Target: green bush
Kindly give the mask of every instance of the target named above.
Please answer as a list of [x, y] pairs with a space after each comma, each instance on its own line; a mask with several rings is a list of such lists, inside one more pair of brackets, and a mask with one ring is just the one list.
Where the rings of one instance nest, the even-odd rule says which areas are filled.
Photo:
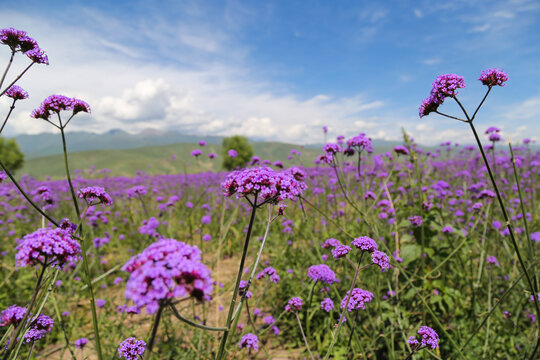
[[[248, 139], [243, 136], [235, 135], [235, 136], [224, 138], [222, 143], [223, 155], [223, 167], [227, 170], [231, 170], [244, 167], [248, 161], [250, 161], [253, 154], [253, 150], [252, 146], [248, 143]], [[234, 150], [239, 154], [235, 157], [229, 156], [228, 151], [230, 150]]]
[[19, 170], [23, 166], [24, 162], [24, 155], [20, 149], [15, 139], [11, 139], [7, 140], [1, 137], [0, 138], [0, 159], [5, 166], [12, 172]]

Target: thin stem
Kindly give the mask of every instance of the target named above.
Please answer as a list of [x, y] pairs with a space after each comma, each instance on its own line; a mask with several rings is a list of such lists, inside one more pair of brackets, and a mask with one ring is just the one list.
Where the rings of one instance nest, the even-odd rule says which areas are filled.
[[301, 332], [304, 342], [309, 353], [311, 359], [313, 360], [315, 359], [310, 349], [308, 342], [304, 333], [298, 312], [295, 312], [295, 315]]
[[59, 223], [51, 217], [44, 212], [40, 207], [36, 205], [28, 195], [22, 188], [14, 177], [4, 164], [3, 164], [0, 159], [0, 166], [2, 169], [8, 176], [19, 191], [28, 202], [33, 208], [50, 222], [57, 227], [59, 226]]
[[457, 117], [456, 117], [440, 112], [436, 110], [437, 111], [433, 111], [436, 113], [445, 117], [452, 118], [450, 119], [458, 120], [463, 122], [467, 122], [468, 121]]
[[0, 134], [1, 134], [11, 114], [15, 107], [15, 103], [17, 100], [18, 99], [14, 99], [12, 104], [6, 117], [1, 127], [0, 128]]
[[68, 161], [67, 152], [66, 140], [65, 138], [64, 127], [62, 126], [62, 122], [59, 113], [58, 114], [58, 118], [59, 118], [62, 141], [64, 159], [64, 163], [66, 174], [67, 180], [69, 185], [72, 198], [77, 216], [77, 218], [80, 218], [80, 211], [79, 206], [71, 178]]
[[175, 317], [184, 322], [192, 326], [203, 330], [214, 331], [218, 332], [227, 330], [227, 328], [223, 327], [212, 327], [196, 323], [182, 316], [176, 308], [171, 302], [169, 305]]
[[164, 307], [161, 303], [158, 310], [158, 311], [154, 319], [151, 335], [149, 339], [147, 349], [147, 353], [146, 355], [148, 359], [150, 358], [156, 335], [159, 324]]
[[[78, 231], [81, 237], [81, 251], [83, 259], [83, 267], [85, 274], [85, 278], [88, 289], [88, 293], [90, 300], [93, 327], [98, 358], [99, 360], [103, 360], [99, 330], [99, 322], [96, 307], [95, 300], [87, 254], [87, 242], [83, 237], [83, 226], [81, 221]], [[66, 141], [65, 137], [64, 128], [59, 113], [58, 116], [61, 134], [64, 159], [64, 163], [67, 180], [69, 185], [76, 214], [79, 220], [81, 217], [79, 206], [71, 179], [68, 162]]]
[[1, 79], [0, 80], [0, 88], [1, 90], [4, 81], [12, 63], [14, 58], [15, 53], [15, 49], [14, 51], [13, 49], [10, 58], [10, 59], [4, 72]]
[[[513, 148], [509, 139], [508, 143], [511, 154], [511, 159], [513, 167], [515, 179], [518, 191], [523, 222], [527, 238], [529, 241], [529, 250], [532, 258], [534, 259], [535, 255], [534, 246], [533, 242], [530, 237], [530, 232], [528, 227], [528, 223], [525, 209], [524, 204], [520, 181], [514, 154]], [[538, 292], [538, 279], [535, 271], [533, 273], [535, 280], [535, 293]]]
[[[24, 326], [25, 326], [28, 318], [31, 312], [40, 289], [44, 274], [46, 269], [45, 265], [42, 265], [35, 288], [25, 314], [23, 318], [14, 330], [9, 341], [9, 345], [3, 358], [3, 360], [7, 359], [14, 346], [15, 346], [16, 340]], [[47, 258], [44, 259], [44, 264], [47, 262]]]
[[32, 344], [28, 355], [26, 360], [32, 359], [31, 358], [31, 356], [33, 352], [35, 345], [35, 341], [32, 341]]
[[244, 242], [244, 246], [234, 289], [231, 302], [229, 308], [228, 314], [226, 322], [226, 329], [221, 340], [218, 352], [216, 359], [222, 359], [224, 355], [227, 341], [229, 333], [231, 329], [232, 317], [235, 306], [238, 293], [239, 285], [241, 280], [245, 262], [247, 254], [249, 247], [249, 243], [254, 222], [257, 206], [257, 193], [254, 198], [251, 214], [245, 240]]
[[309, 338], [310, 336], [310, 316], [309, 311], [311, 308], [312, 300], [315, 287], [317, 283], [317, 281], [314, 281], [309, 294], [308, 301], [304, 314], [306, 319], [305, 318], [306, 326], [306, 332], [308, 336]]
[[332, 352], [334, 346], [338, 338], [339, 333], [342, 327], [344, 317], [345, 313], [348, 309], [348, 305], [352, 296], [352, 290], [353, 290], [357, 280], [360, 269], [360, 265], [364, 254], [364, 252], [362, 252], [360, 257], [350, 289], [347, 296], [347, 301], [338, 319], [338, 327], [334, 332], [332, 341], [326, 354], [323, 360], [328, 360]]
[[[1, 96], [13, 85], [27, 72], [34, 63], [35, 62], [32, 62], [18, 75], [16, 79], [7, 86], [4, 90], [0, 92], [0, 96]], [[1, 91], [1, 87], [0, 89]]]
[[355, 315], [354, 322], [351, 327], [352, 327], [348, 342], [347, 349], [347, 353], [351, 354], [351, 344], [354, 333], [358, 320], [358, 316], [359, 312], [357, 311]]
[[[535, 294], [535, 289], [522, 257], [514, 234], [513, 227], [510, 221], [499, 190], [490, 167], [481, 142], [474, 126], [468, 115], [458, 99], [454, 97], [455, 101], [459, 104], [463, 111], [469, 121], [469, 124], [473, 133], [484, 162], [486, 166], [492, 184], [495, 190], [496, 194], [507, 228], [508, 228], [510, 237], [521, 267], [525, 273], [525, 276], [532, 294]], [[535, 307], [538, 319], [540, 317], [540, 308], [538, 301], [534, 301]], [[538, 336], [539, 328], [537, 326], [537, 342], [540, 343], [540, 336]], [[531, 359], [533, 359], [538, 347], [537, 346], [531, 355]]]
[[470, 120], [472, 122], [474, 119], [477, 113], [483, 104], [490, 92], [492, 88], [491, 86], [488, 86], [488, 89], [482, 100], [473, 114]]

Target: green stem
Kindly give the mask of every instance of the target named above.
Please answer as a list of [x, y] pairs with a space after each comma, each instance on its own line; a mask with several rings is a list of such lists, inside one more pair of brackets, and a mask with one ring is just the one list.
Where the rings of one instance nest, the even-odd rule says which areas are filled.
[[226, 329], [221, 340], [218, 352], [216, 359], [222, 359], [224, 355], [227, 342], [228, 336], [231, 330], [232, 317], [233, 313], [236, 303], [237, 296], [246, 258], [249, 247], [249, 243], [254, 222], [257, 208], [257, 192], [254, 197], [251, 214], [245, 240], [244, 242], [244, 246], [234, 289], [231, 302], [229, 308], [228, 314], [226, 322]]
[[[98, 360], [103, 360], [99, 330], [99, 322], [96, 308], [95, 299], [88, 259], [87, 252], [87, 242], [83, 235], [82, 221], [78, 230], [81, 238], [81, 251], [83, 259], [83, 267], [85, 274], [85, 278], [88, 289], [88, 293], [90, 300], [93, 327]], [[71, 179], [68, 162], [66, 141], [65, 136], [64, 129], [59, 113], [58, 115], [61, 133], [65, 170], [67, 179], [70, 189], [74, 206], [78, 219], [82, 218], [81, 217], [79, 206]]]
[[297, 311], [295, 311], [295, 315], [301, 332], [304, 342], [309, 353], [311, 359], [313, 360], [315, 359], [310, 349], [309, 344], [307, 340], [304, 332], [302, 326], [300, 318]]
[[0, 134], [1, 134], [11, 114], [15, 107], [15, 102], [18, 100], [14, 99], [12, 104], [6, 117], [0, 128]]
[[0, 90], [2, 87], [3, 83], [12, 64], [14, 58], [15, 52], [13, 49], [10, 58], [10, 59], [4, 72], [1, 79], [0, 80]]
[[338, 319], [338, 327], [334, 332], [332, 341], [326, 354], [323, 360], [328, 360], [332, 352], [334, 346], [338, 338], [339, 333], [342, 327], [344, 317], [345, 313], [348, 309], [348, 305], [350, 301], [352, 294], [352, 290], [353, 290], [357, 280], [360, 269], [360, 265], [364, 254], [362, 251], [355, 273], [349, 292], [348, 291], [347, 301]]
[[[484, 162], [488, 171], [488, 175], [495, 190], [498, 201], [507, 227], [509, 231], [510, 237], [521, 267], [525, 273], [525, 276], [531, 292], [534, 296], [535, 292], [535, 289], [522, 257], [514, 234], [513, 227], [510, 221], [499, 190], [490, 167], [481, 142], [472, 121], [458, 99], [454, 97], [455, 100], [461, 108], [469, 121], [468, 122], [474, 135], [476, 141]], [[540, 337], [539, 335], [540, 327], [537, 327], [537, 345], [529, 359], [533, 359], [540, 343]], [[537, 317], [540, 318], [540, 310], [539, 301], [534, 301]]]
[[160, 304], [158, 311], [154, 319], [151, 335], [148, 342], [146, 358], [150, 359], [151, 354], [158, 328], [164, 306]]
[[0, 166], [2, 169], [11, 180], [16, 187], [23, 196], [33, 208], [50, 222], [57, 227], [59, 226], [59, 223], [51, 217], [44, 212], [43, 211], [40, 207], [36, 205], [28, 195], [22, 188], [12, 174], [2, 162], [0, 159]]
[[314, 290], [317, 283], [317, 281], [314, 281], [309, 294], [308, 301], [305, 311], [306, 331], [308, 339], [310, 336], [310, 312], [312, 301]]
[[8, 358], [15, 345], [17, 337], [18, 337], [21, 331], [25, 326], [32, 310], [36, 299], [39, 292], [45, 271], [46, 267], [47, 258], [45, 258], [44, 263], [40, 272], [38, 278], [36, 285], [30, 301], [27, 307], [27, 309], [23, 318], [14, 330], [10, 338], [8, 347], [5, 354], [3, 358], [4, 360]]
[[[1, 96], [13, 85], [27, 72], [34, 63], [35, 62], [31, 62], [17, 77], [14, 81], [9, 84], [4, 90], [0, 92], [0, 96]], [[1, 87], [0, 89], [1, 91]]]

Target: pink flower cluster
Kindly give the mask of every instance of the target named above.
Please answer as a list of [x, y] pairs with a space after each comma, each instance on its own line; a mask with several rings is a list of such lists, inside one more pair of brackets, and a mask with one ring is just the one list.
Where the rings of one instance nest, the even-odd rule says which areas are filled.
[[130, 276], [126, 284], [125, 297], [132, 300], [138, 308], [146, 307], [146, 311], [150, 314], [155, 313], [164, 302], [179, 297], [191, 296], [200, 301], [209, 300], [212, 292], [212, 282], [210, 270], [201, 262], [201, 252], [198, 248], [173, 239], [161, 239], [148, 247], [141, 253], [133, 257], [121, 269], [128, 272]]

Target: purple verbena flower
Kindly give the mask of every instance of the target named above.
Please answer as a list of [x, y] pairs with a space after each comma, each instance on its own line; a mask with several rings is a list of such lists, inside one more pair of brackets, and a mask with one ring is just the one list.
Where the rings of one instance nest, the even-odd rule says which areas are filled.
[[412, 226], [417, 227], [421, 226], [423, 222], [423, 220], [421, 216], [416, 215], [414, 216], [409, 217], [409, 220]]
[[258, 194], [258, 203], [267, 202], [276, 204], [286, 199], [293, 199], [301, 194], [306, 189], [306, 185], [302, 182], [298, 181], [286, 171], [279, 173], [267, 167], [257, 167], [236, 171], [230, 174], [226, 181], [221, 184], [224, 191], [224, 195], [229, 197], [236, 193], [238, 198], [254, 194]]
[[229, 149], [227, 153], [230, 158], [236, 158], [238, 156], [238, 152], [237, 151], [233, 149]]
[[[365, 310], [365, 304], [371, 302], [374, 296], [371, 292], [358, 288], [353, 288], [352, 293], [350, 301], [349, 299], [349, 295], [351, 292], [348, 290], [346, 296], [341, 300], [340, 308], [343, 309], [347, 305], [348, 312], [361, 309]], [[348, 301], [348, 305], [347, 304]]]
[[296, 311], [300, 311], [301, 310], [304, 303], [302, 299], [298, 297], [294, 297], [290, 299], [285, 307], [285, 311], [290, 312]]
[[336, 277], [334, 271], [332, 271], [328, 265], [324, 264], [319, 264], [321, 265], [316, 265], [310, 266], [307, 272], [307, 276], [314, 281], [318, 281], [323, 282], [327, 284], [331, 284], [336, 281]]
[[452, 97], [458, 94], [457, 89], [465, 87], [465, 82], [464, 77], [460, 76], [456, 74], [445, 74], [437, 77], [432, 86], [431, 95], [442, 103], [446, 97]]
[[146, 349], [146, 343], [142, 340], [138, 340], [133, 337], [131, 337], [121, 342], [118, 348], [119, 357], [128, 360], [137, 360], [142, 356]]
[[379, 250], [373, 252], [371, 256], [372, 258], [372, 262], [380, 267], [382, 271], [383, 272], [390, 267], [388, 255], [381, 251], [377, 251]]
[[507, 73], [500, 69], [494, 68], [490, 69], [483, 70], [478, 80], [482, 81], [482, 84], [490, 87], [497, 86], [505, 86], [505, 82], [509, 80]]
[[191, 152], [191, 156], [196, 157], [197, 157], [203, 154], [202, 150], [198, 149], [196, 149]]
[[404, 146], [400, 145], [393, 147], [393, 150], [396, 154], [409, 155], [409, 150]]
[[148, 247], [141, 253], [133, 257], [121, 269], [128, 272], [130, 276], [126, 284], [125, 297], [133, 301], [139, 308], [146, 307], [146, 311], [150, 314], [158, 310], [161, 302], [171, 300], [178, 297], [192, 296], [200, 301], [209, 300], [212, 292], [212, 282], [210, 270], [201, 262], [201, 252], [198, 248], [173, 239], [161, 239]]
[[321, 243], [321, 247], [325, 249], [338, 246], [340, 244], [339, 240], [332, 238], [330, 238], [326, 240], [325, 241], [322, 245]]
[[437, 97], [430, 95], [429, 97], [423, 100], [419, 108], [419, 117], [421, 118], [428, 115], [432, 112], [435, 112], [441, 104], [442, 102]]
[[31, 50], [30, 50], [25, 53], [26, 56], [35, 63], [49, 65], [49, 61], [48, 57], [45, 52], [45, 51], [40, 48], [35, 48]]
[[88, 339], [86, 338], [79, 338], [81, 339], [77, 339], [74, 343], [75, 347], [77, 347], [79, 349], [83, 349], [86, 345], [88, 343]]
[[335, 259], [338, 259], [344, 257], [351, 251], [351, 247], [345, 245], [339, 244], [333, 249], [332, 250], [332, 254]]
[[361, 236], [358, 238], [356, 238], [350, 243], [354, 246], [358, 248], [363, 251], [367, 251], [371, 252], [375, 251], [379, 248], [378, 247], [375, 241], [372, 239], [366, 236]]
[[4, 310], [0, 314], [0, 326], [18, 325], [19, 322], [22, 321], [27, 311], [26, 308], [15, 305], [11, 305], [11, 306]]
[[6, 96], [11, 98], [15, 100], [20, 100], [27, 99], [29, 95], [28, 94], [24, 89], [16, 85], [12, 85], [5, 93]]
[[80, 244], [73, 238], [69, 232], [59, 228], [53, 229], [47, 228], [43, 228], [25, 236], [19, 242], [16, 248], [17, 253], [15, 257], [17, 266], [21, 267], [34, 266], [39, 264], [44, 266], [53, 265], [59, 268], [63, 268], [68, 262], [76, 262], [80, 257], [79, 255], [81, 251]]
[[112, 199], [106, 191], [102, 187], [96, 186], [90, 186], [92, 187], [87, 187], [80, 189], [77, 193], [78, 197], [85, 200], [89, 206], [92, 205], [96, 205], [101, 203], [107, 206], [112, 205]]
[[418, 334], [422, 336], [421, 342], [421, 346], [429, 346], [432, 348], [430, 349], [435, 349], [439, 347], [439, 337], [437, 333], [431, 328], [427, 326], [421, 326], [419, 330], [418, 329]]
[[25, 333], [24, 338], [27, 343], [38, 340], [44, 337], [46, 334], [51, 332], [53, 327], [54, 323], [53, 319], [45, 315], [41, 314], [32, 319], [29, 323], [30, 329]]
[[328, 312], [332, 311], [334, 307], [334, 303], [331, 298], [324, 298], [321, 303], [321, 309], [327, 312]]
[[496, 257], [494, 256], [488, 256], [487, 258], [487, 262], [490, 264], [497, 265], [495, 266], [500, 266], [500, 265]]
[[251, 333], [246, 333], [248, 334], [243, 335], [238, 345], [241, 348], [246, 348], [250, 350], [257, 351], [259, 350], [259, 340], [257, 336]]

